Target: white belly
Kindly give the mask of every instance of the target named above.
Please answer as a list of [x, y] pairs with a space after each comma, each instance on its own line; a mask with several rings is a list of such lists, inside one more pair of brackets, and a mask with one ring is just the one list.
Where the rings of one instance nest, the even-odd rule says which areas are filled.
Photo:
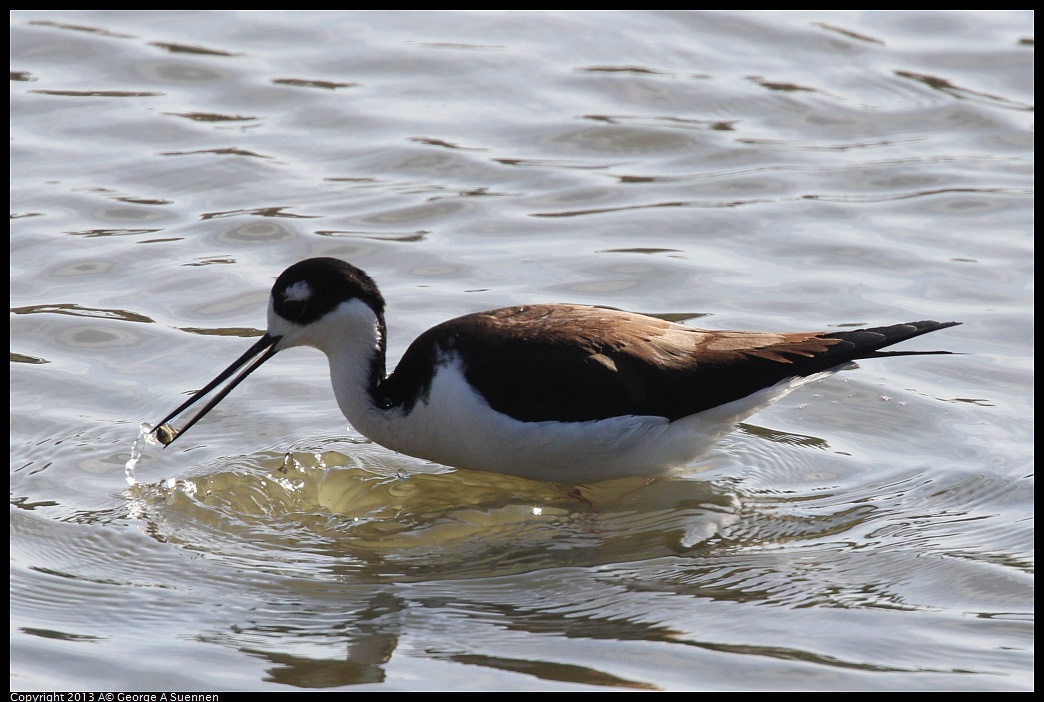
[[798, 384], [782, 384], [729, 404], [672, 422], [661, 416], [626, 416], [587, 422], [522, 422], [496, 411], [466, 383], [459, 362], [451, 362], [438, 369], [426, 400], [421, 398], [407, 414], [400, 409], [360, 411], [357, 398], [353, 409], [341, 403], [347, 417], [357, 430], [374, 441], [399, 452], [454, 467], [497, 472], [539, 480], [572, 483], [590, 482], [626, 476], [658, 475], [694, 459], [708, 449], [721, 435], [731, 430], [738, 421], [790, 391]]

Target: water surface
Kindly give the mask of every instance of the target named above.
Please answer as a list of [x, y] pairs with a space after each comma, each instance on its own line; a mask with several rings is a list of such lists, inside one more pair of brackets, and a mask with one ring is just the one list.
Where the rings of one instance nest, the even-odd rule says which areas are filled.
[[[11, 689], [37, 690], [622, 689], [916, 689], [1023, 690], [1033, 689], [1033, 13], [932, 13], [80, 12], [16, 11], [11, 14]], [[907, 345], [964, 354], [869, 361], [800, 391], [751, 419], [706, 456], [669, 479], [561, 486], [448, 469], [394, 454], [348, 430], [334, 403], [324, 358], [309, 349], [279, 354], [170, 449], [147, 448], [128, 487], [123, 471], [140, 421], [156, 421], [240, 354], [262, 330], [268, 288], [287, 264], [314, 255], [343, 257], [373, 275], [388, 301], [391, 363], [423, 329], [457, 314], [511, 304], [558, 301], [605, 305], [716, 328], [783, 330], [851, 328], [926, 318], [964, 323]]]

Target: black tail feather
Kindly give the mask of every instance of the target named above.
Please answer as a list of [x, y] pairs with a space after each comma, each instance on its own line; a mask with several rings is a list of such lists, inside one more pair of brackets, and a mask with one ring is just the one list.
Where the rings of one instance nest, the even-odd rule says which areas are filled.
[[961, 324], [960, 322], [940, 322], [926, 320], [910, 323], [825, 334], [824, 337], [838, 339], [842, 342], [834, 346], [828, 355], [843, 357], [850, 360], [896, 356], [917, 355], [948, 354], [953, 353], [948, 351], [880, 351], [880, 349], [932, 332]]

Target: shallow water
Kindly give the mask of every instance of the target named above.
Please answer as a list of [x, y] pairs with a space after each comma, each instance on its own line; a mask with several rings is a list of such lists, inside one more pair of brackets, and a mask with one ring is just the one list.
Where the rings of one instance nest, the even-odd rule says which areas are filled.
[[[1033, 15], [1029, 13], [562, 13], [80, 12], [15, 11], [11, 15], [11, 682], [14, 690], [278, 689], [1033, 689]], [[964, 355], [874, 360], [805, 388], [752, 418], [705, 457], [668, 479], [562, 486], [444, 468], [394, 454], [348, 430], [334, 403], [324, 358], [308, 350], [280, 353], [171, 448], [146, 447], [129, 488], [123, 472], [139, 423], [157, 420], [241, 353], [262, 329], [268, 287], [287, 264], [313, 255], [341, 256], [372, 274], [388, 300], [391, 363], [421, 330], [457, 314], [516, 303], [563, 301], [613, 306], [715, 328], [790, 330], [952, 319], [965, 323], [906, 345]]]

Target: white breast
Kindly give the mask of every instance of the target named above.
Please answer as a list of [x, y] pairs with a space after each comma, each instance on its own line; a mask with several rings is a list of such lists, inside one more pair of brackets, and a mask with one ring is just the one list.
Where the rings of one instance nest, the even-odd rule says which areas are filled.
[[522, 422], [496, 411], [466, 382], [459, 357], [451, 356], [444, 358], [435, 375], [428, 396], [419, 400], [408, 414], [401, 409], [352, 411], [341, 405], [353, 426], [367, 437], [395, 451], [454, 467], [492, 471], [540, 480], [566, 482], [588, 482], [626, 476], [661, 474], [698, 456], [745, 417], [793, 389], [796, 384], [782, 384], [739, 401], [673, 422], [655, 416], [626, 416], [587, 422]]

